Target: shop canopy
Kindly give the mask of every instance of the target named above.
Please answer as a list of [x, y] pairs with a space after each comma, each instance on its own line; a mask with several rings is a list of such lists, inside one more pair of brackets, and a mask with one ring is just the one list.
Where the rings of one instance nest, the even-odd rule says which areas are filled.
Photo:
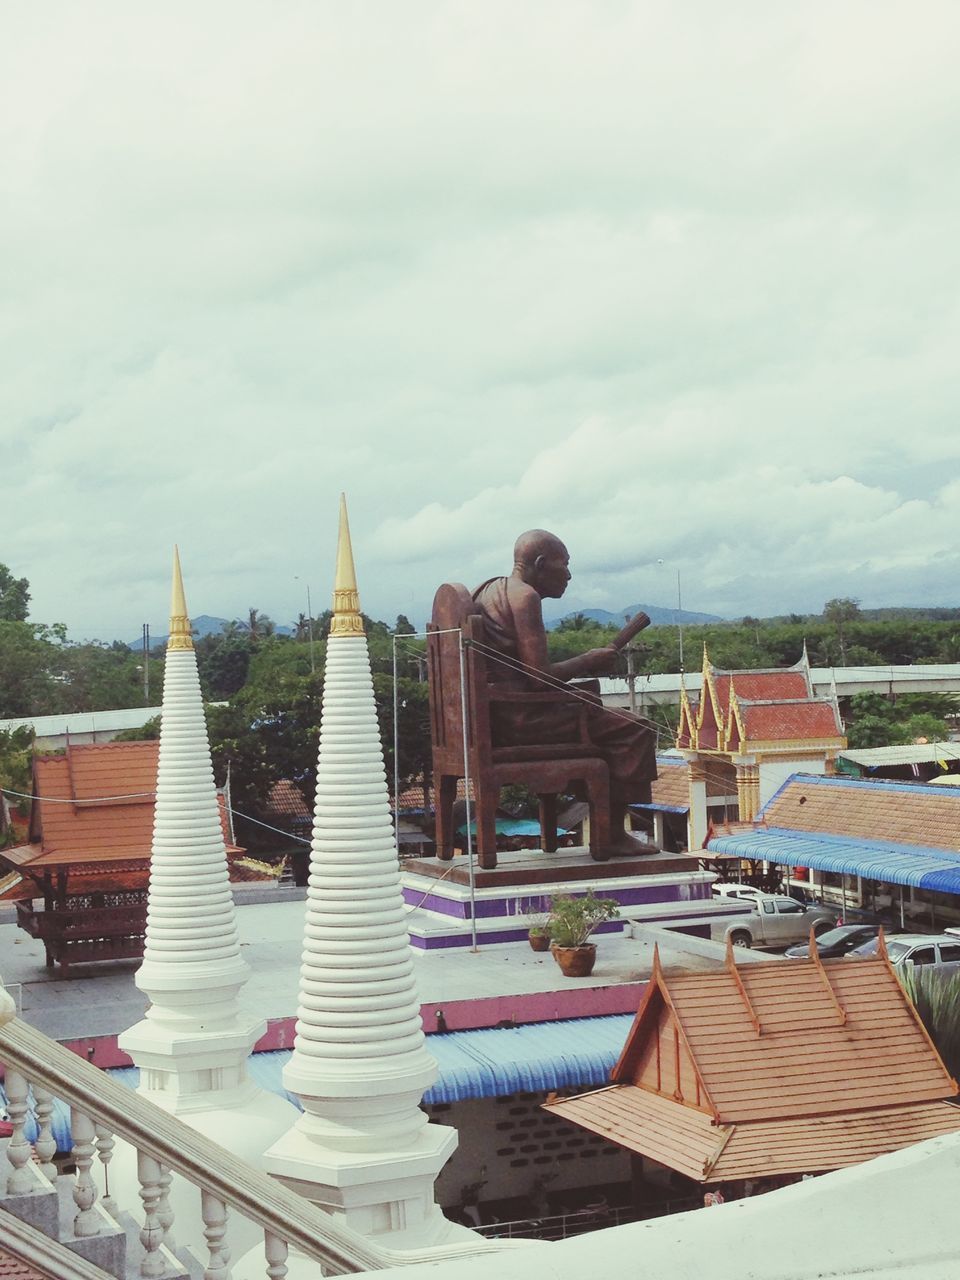
[[810, 867], [819, 871], [859, 876], [863, 879], [960, 895], [960, 854], [928, 846], [882, 841], [864, 841], [842, 836], [819, 833], [813, 834], [781, 828], [769, 827], [711, 837], [706, 846], [709, 852], [752, 860], [764, 860], [783, 865]]

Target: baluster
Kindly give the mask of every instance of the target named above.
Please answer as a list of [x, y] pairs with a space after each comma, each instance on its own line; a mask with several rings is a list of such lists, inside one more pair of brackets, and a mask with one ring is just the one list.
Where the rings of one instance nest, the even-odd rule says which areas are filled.
[[25, 1126], [28, 1110], [28, 1086], [26, 1078], [16, 1069], [8, 1069], [6, 1073], [5, 1086], [8, 1101], [7, 1112], [13, 1129], [7, 1148], [7, 1158], [12, 1168], [7, 1181], [7, 1194], [12, 1195], [22, 1194], [31, 1191], [38, 1185], [28, 1166], [32, 1157], [32, 1148], [25, 1135]]
[[139, 1194], [143, 1204], [144, 1220], [139, 1239], [145, 1251], [140, 1268], [141, 1277], [152, 1280], [163, 1275], [166, 1268], [164, 1258], [160, 1251], [164, 1233], [158, 1212], [158, 1207], [162, 1192], [161, 1181], [162, 1174], [159, 1162], [144, 1152], [138, 1151], [138, 1176], [140, 1184]]
[[71, 1107], [71, 1128], [73, 1140], [73, 1155], [76, 1168], [76, 1176], [73, 1191], [73, 1198], [79, 1212], [74, 1220], [74, 1233], [77, 1238], [91, 1237], [99, 1234], [103, 1222], [94, 1208], [97, 1198], [97, 1189], [90, 1172], [95, 1150], [95, 1130], [92, 1118], [75, 1107]]
[[101, 1206], [115, 1218], [119, 1210], [116, 1203], [110, 1192], [109, 1181], [109, 1165], [114, 1153], [115, 1141], [112, 1133], [103, 1123], [97, 1123], [95, 1127], [97, 1151], [102, 1168], [104, 1192], [100, 1199]]
[[229, 1266], [230, 1251], [224, 1241], [226, 1232], [227, 1210], [223, 1202], [207, 1191], [203, 1189], [201, 1210], [204, 1227], [204, 1233], [209, 1251], [209, 1262], [203, 1274], [203, 1280], [231, 1280], [231, 1273]]
[[174, 1213], [170, 1203], [169, 1195], [172, 1178], [172, 1173], [169, 1167], [161, 1164], [160, 1183], [160, 1197], [158, 1205], [157, 1214], [164, 1232], [163, 1243], [169, 1249], [175, 1248], [172, 1230], [174, 1219]]
[[284, 1280], [288, 1273], [286, 1263], [288, 1252], [288, 1247], [285, 1241], [269, 1232], [265, 1232], [264, 1244], [266, 1259], [268, 1264], [266, 1274], [268, 1280]]
[[33, 1091], [38, 1128], [38, 1134], [34, 1147], [39, 1160], [40, 1170], [48, 1180], [54, 1183], [59, 1173], [53, 1160], [57, 1147], [52, 1131], [53, 1098], [49, 1091], [34, 1084]]

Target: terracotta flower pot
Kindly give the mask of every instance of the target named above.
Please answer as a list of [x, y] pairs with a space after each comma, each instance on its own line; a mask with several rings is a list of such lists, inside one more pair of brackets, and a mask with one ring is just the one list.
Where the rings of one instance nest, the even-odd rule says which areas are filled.
[[531, 949], [537, 952], [546, 952], [550, 947], [550, 939], [548, 934], [529, 932], [528, 939]]
[[562, 947], [555, 945], [551, 946], [552, 953], [561, 970], [565, 976], [576, 977], [583, 977], [588, 976], [593, 972], [596, 956], [596, 944], [587, 943], [576, 947]]

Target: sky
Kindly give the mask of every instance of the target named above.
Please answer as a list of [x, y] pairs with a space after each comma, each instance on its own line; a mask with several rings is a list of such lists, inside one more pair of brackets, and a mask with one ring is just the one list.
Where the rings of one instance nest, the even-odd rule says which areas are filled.
[[425, 620], [436, 585], [509, 573], [515, 536], [533, 526], [558, 532], [571, 550], [570, 608], [675, 603], [678, 574], [684, 607], [729, 617], [819, 610], [829, 597], [856, 596], [865, 606], [960, 604], [960, 231], [960, 7], [953, 1], [554, 0], [134, 3], [0, 3], [0, 560], [32, 584], [32, 620], [66, 622], [72, 638], [137, 638], [143, 621], [165, 631], [173, 543], [179, 543], [190, 611], [234, 618], [254, 605], [282, 624], [330, 603], [340, 491], [347, 493], [362, 605], [375, 618]]

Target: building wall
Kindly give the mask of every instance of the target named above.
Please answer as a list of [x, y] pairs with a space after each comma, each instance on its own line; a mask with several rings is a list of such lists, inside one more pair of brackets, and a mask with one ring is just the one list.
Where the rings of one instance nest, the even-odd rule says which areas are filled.
[[761, 761], [759, 768], [759, 798], [761, 807], [766, 804], [783, 784], [792, 774], [800, 772], [818, 775], [825, 775], [827, 771], [825, 757], [779, 757], [775, 759]]
[[550, 1177], [546, 1190], [551, 1197], [573, 1188], [586, 1188], [630, 1180], [630, 1155], [618, 1147], [541, 1109], [547, 1095], [539, 1092], [424, 1106], [431, 1119], [457, 1127], [460, 1144], [436, 1181], [436, 1200], [447, 1209], [463, 1202], [463, 1189], [473, 1183], [486, 1180], [478, 1195], [481, 1202], [537, 1195], [537, 1180]]

